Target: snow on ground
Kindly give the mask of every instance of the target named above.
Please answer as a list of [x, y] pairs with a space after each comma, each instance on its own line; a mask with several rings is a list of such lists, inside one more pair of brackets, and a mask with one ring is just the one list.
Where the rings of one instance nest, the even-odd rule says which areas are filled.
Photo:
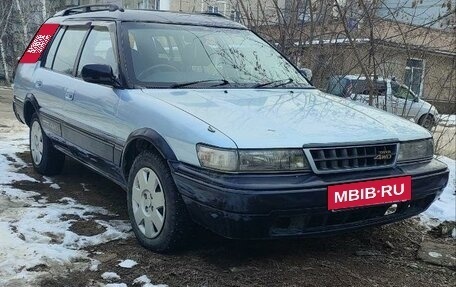
[[439, 124], [445, 126], [449, 127], [452, 126], [456, 126], [456, 115], [454, 114], [442, 114], [440, 115], [439, 116]]
[[105, 287], [128, 287], [127, 284], [123, 283], [108, 283], [110, 284], [106, 284]]
[[57, 190], [61, 189], [61, 188], [57, 183], [53, 183], [49, 185], [51, 186], [50, 187]]
[[146, 276], [148, 275], [142, 275], [134, 280], [133, 283], [134, 285], [137, 284], [140, 286], [145, 287], [168, 287], [168, 285], [160, 284], [156, 285], [152, 284], [150, 279]]
[[424, 225], [428, 227], [433, 227], [444, 221], [456, 221], [456, 190], [455, 186], [456, 176], [456, 161], [444, 156], [438, 157], [438, 159], [447, 164], [450, 171], [449, 181], [447, 186], [438, 200], [433, 203], [429, 208], [429, 209], [420, 215], [420, 218]]
[[133, 260], [128, 259], [126, 260], [125, 260], [119, 263], [118, 266], [125, 268], [131, 268], [138, 264], [137, 262]]
[[148, 275], [143, 275], [139, 277], [135, 279], [134, 278], [133, 284], [147, 284], [151, 283], [151, 280], [146, 276]]
[[[0, 133], [0, 286], [35, 286], [38, 278], [46, 273], [46, 269], [56, 272], [63, 272], [76, 266], [83, 269], [100, 264], [88, 258], [88, 252], [81, 250], [82, 248], [130, 236], [130, 226], [128, 222], [117, 220], [106, 221], [102, 220], [95, 221], [106, 228], [105, 232], [92, 236], [81, 236], [68, 230], [75, 219], [64, 219], [76, 216], [86, 220], [92, 218], [95, 214], [109, 215], [108, 211], [102, 208], [80, 204], [71, 198], [62, 198], [59, 202], [49, 203], [36, 192], [20, 190], [11, 186], [14, 181], [38, 181], [16, 170], [28, 166], [15, 153], [28, 150], [28, 131], [21, 125], [1, 125]], [[43, 181], [56, 187], [51, 178], [44, 178]], [[80, 262], [88, 262], [84, 265]]]
[[103, 279], [108, 280], [119, 280], [121, 278], [117, 273], [113, 272], [104, 272], [101, 276]]

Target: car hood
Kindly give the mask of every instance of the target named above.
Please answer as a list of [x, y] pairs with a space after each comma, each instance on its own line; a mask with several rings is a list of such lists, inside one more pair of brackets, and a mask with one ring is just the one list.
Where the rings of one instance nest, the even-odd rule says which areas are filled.
[[348, 143], [384, 140], [397, 140], [404, 141], [430, 137], [429, 132], [416, 124], [380, 110], [327, 94], [315, 89], [296, 90], [260, 89], [249, 89], [221, 90], [215, 89], [193, 90], [145, 90], [143, 91], [198, 118], [232, 139], [239, 148], [265, 148], [298, 147], [311, 144]]

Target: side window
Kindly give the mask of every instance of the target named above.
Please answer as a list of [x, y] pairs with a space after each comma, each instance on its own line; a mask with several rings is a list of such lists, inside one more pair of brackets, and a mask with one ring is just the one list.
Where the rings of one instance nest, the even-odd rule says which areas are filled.
[[[353, 93], [357, 94], [370, 95], [370, 90], [369, 83], [365, 80], [356, 80], [354, 85], [353, 86]], [[373, 96], [381, 96], [386, 94], [386, 83], [387, 82], [378, 80], [373, 83], [374, 84], [374, 88], [372, 92]]]
[[366, 81], [367, 80], [356, 80], [352, 81], [352, 93], [355, 94], [369, 94], [368, 87]]
[[49, 68], [47, 69], [52, 69], [52, 67], [57, 49], [57, 48], [59, 45], [62, 37], [64, 33], [65, 29], [64, 30], [63, 28], [59, 30], [52, 43], [46, 56], [45, 62], [44, 63], [44, 67]]
[[108, 65], [112, 68], [115, 75], [117, 75], [117, 71], [118, 67], [114, 51], [110, 33], [106, 27], [94, 27], [91, 31], [88, 37], [83, 49], [78, 67], [77, 76], [80, 77], [82, 69], [85, 65], [92, 64], [99, 64]]
[[404, 86], [399, 86], [396, 90], [395, 92], [393, 88], [393, 95], [398, 98], [411, 100], [414, 99], [414, 95], [410, 92], [408, 88]]
[[72, 74], [75, 62], [78, 52], [87, 30], [84, 28], [75, 28], [71, 27], [66, 30], [63, 36], [55, 57], [53, 66], [53, 70], [68, 74]]

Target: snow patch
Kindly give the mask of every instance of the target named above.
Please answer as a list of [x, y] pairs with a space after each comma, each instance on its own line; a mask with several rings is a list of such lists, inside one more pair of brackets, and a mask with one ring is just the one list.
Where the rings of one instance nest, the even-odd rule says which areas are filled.
[[144, 284], [151, 283], [151, 280], [146, 276], [148, 275], [143, 275], [139, 277], [135, 279], [134, 278], [133, 284]]
[[123, 283], [108, 283], [110, 284], [106, 284], [105, 287], [128, 287], [127, 284]]
[[54, 183], [50, 185], [50, 187], [57, 190], [61, 189], [61, 187], [56, 183]]
[[[87, 268], [97, 271], [99, 263], [89, 258], [89, 253], [82, 248], [129, 237], [131, 228], [130, 224], [126, 221], [114, 220], [110, 221], [102, 220], [95, 221], [106, 228], [105, 232], [92, 236], [81, 236], [69, 230], [75, 219], [66, 219], [77, 217], [87, 221], [98, 214], [111, 215], [109, 211], [103, 208], [80, 204], [72, 198], [63, 198], [58, 202], [50, 203], [38, 193], [33, 191], [27, 191], [12, 187], [13, 183], [17, 181], [41, 182], [19, 171], [29, 165], [19, 158], [15, 153], [28, 152], [28, 131], [23, 124], [19, 126], [12, 122], [0, 127], [0, 286], [10, 285], [21, 286], [35, 286], [38, 278], [50, 272], [64, 272], [72, 268]], [[44, 181], [54, 188], [59, 187], [49, 178], [43, 177]], [[90, 262], [90, 263], [79, 265], [74, 262]], [[38, 269], [33, 268], [37, 266], [43, 267]]]
[[133, 260], [128, 259], [126, 260], [125, 260], [119, 263], [118, 266], [125, 268], [131, 268], [138, 264], [137, 262]]
[[89, 268], [89, 270], [95, 272], [93, 271], [97, 271], [99, 270], [99, 266], [101, 263], [100, 261], [95, 259], [91, 259], [91, 264]]
[[143, 287], [168, 287], [168, 285], [162, 284], [157, 284], [159, 285], [152, 284], [150, 279], [146, 276], [148, 275], [143, 275], [139, 277], [135, 279], [134, 278], [133, 284], [139, 284]]
[[420, 215], [420, 219], [423, 225], [429, 228], [435, 227], [444, 221], [456, 221], [456, 193], [455, 189], [456, 173], [456, 161], [445, 156], [441, 156], [437, 158], [437, 159], [447, 164], [450, 172], [448, 184], [442, 193], [439, 199], [434, 202], [425, 212]]
[[121, 278], [117, 273], [113, 272], [104, 272], [101, 276], [103, 279], [108, 280], [119, 280]]
[[429, 252], [428, 255], [434, 258], [438, 258], [442, 257], [442, 254], [435, 252]]
[[168, 287], [168, 285], [164, 284], [160, 284], [156, 285], [151, 283], [146, 283], [148, 284], [145, 284], [141, 287]]
[[456, 115], [454, 114], [442, 114], [440, 115], [439, 116], [439, 125], [442, 125], [448, 127], [452, 127], [456, 126]]

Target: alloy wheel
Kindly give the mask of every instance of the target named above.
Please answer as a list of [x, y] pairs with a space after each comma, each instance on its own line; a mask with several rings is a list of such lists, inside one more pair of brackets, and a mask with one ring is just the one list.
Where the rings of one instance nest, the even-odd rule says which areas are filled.
[[34, 121], [31, 128], [30, 145], [32, 157], [35, 164], [35, 165], [39, 165], [41, 163], [43, 155], [43, 135], [41, 127], [38, 121]]
[[156, 173], [151, 168], [141, 168], [137, 173], [133, 182], [132, 195], [132, 207], [134, 218], [139, 230], [148, 238], [154, 238], [158, 236], [163, 228], [165, 217], [165, 199], [161, 183]]

